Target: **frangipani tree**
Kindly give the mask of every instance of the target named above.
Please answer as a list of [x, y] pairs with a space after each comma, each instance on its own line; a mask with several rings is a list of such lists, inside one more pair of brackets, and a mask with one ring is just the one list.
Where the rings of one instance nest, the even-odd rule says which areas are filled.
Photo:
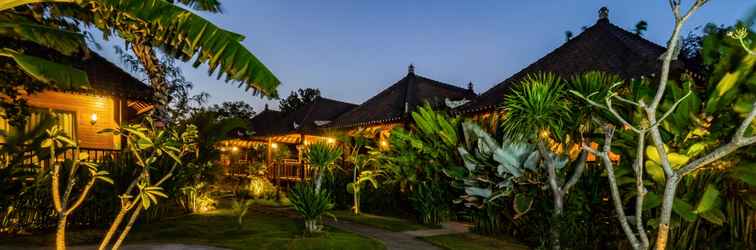
[[[655, 179], [664, 181], [660, 216], [656, 219], [657, 229], [655, 249], [665, 249], [669, 241], [669, 234], [673, 210], [679, 213], [679, 202], [675, 197], [678, 186], [683, 178], [731, 154], [740, 148], [755, 144], [756, 138], [753, 134], [756, 102], [734, 105], [735, 97], [742, 93], [737, 86], [752, 83], [745, 79], [753, 79], [753, 72], [755, 57], [744, 38], [746, 32], [742, 30], [731, 34], [743, 44], [748, 54], [733, 68], [719, 68], [712, 77], [713, 81], [713, 91], [703, 95], [706, 100], [705, 104], [701, 102], [691, 83], [692, 79], [688, 79], [688, 87], [680, 88], [670, 79], [670, 68], [680, 49], [680, 32], [686, 21], [708, 1], [704, 0], [695, 0], [686, 11], [681, 12], [681, 0], [669, 0], [675, 23], [665, 52], [662, 56], [662, 63], [657, 85], [649, 98], [642, 96], [622, 96], [614, 89], [600, 102], [590, 100], [581, 94], [575, 94], [586, 99], [591, 105], [607, 110], [622, 127], [636, 134], [636, 156], [632, 159], [638, 198], [636, 200], [635, 230], [630, 226], [629, 217], [624, 214], [624, 208], [613, 170], [613, 165], [608, 155], [611, 149], [616, 125], [608, 123], [604, 126], [605, 139], [601, 150], [592, 149], [589, 145], [583, 145], [584, 149], [592, 152], [600, 157], [609, 177], [611, 193], [622, 229], [634, 249], [648, 249], [650, 245], [642, 215], [644, 196], [648, 194], [643, 181], [643, 174], [657, 165], [661, 170], [659, 174], [651, 174]], [[677, 160], [675, 154], [681, 152], [680, 148], [674, 149], [669, 145], [665, 145], [671, 138], [680, 138], [691, 142], [682, 145], [695, 144], [695, 156]], [[711, 135], [710, 127], [715, 118], [720, 118], [742, 110], [739, 125], [732, 126], [734, 121], [728, 122], [729, 126], [722, 126], [715, 137]], [[613, 105], [614, 100], [636, 111], [632, 118], [626, 115]], [[732, 133], [728, 141], [722, 140], [724, 130]], [[686, 126], [672, 126], [681, 119]], [[647, 147], [646, 137], [651, 137], [652, 144]], [[650, 164], [643, 157], [650, 156]], [[698, 105], [690, 105], [698, 100]]]

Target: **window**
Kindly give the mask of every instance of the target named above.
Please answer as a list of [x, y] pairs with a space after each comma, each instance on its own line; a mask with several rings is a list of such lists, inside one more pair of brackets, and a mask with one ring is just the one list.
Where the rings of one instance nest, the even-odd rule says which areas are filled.
[[[50, 119], [55, 119], [52, 123], [62, 128], [64, 133], [69, 137], [76, 141], [76, 116], [74, 112], [56, 110], [38, 109], [32, 109], [32, 113], [28, 119], [25, 126], [24, 131], [28, 132], [39, 125], [46, 120], [51, 113], [54, 116]], [[11, 136], [18, 134], [18, 128], [12, 127], [2, 115], [2, 110], [0, 110], [0, 130], [3, 130], [6, 135]], [[4, 138], [0, 137], [0, 143], [4, 142]]]

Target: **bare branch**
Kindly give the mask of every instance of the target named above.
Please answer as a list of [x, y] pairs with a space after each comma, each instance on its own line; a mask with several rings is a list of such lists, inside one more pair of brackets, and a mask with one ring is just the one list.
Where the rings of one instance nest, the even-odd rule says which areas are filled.
[[748, 128], [749, 127], [756, 116], [756, 103], [755, 101], [752, 105], [752, 109], [741, 124], [735, 134], [734, 139], [735, 140], [740, 140], [744, 139], [745, 133]]
[[684, 96], [676, 101], [662, 116], [662, 117], [657, 120], [655, 124], [651, 125], [653, 126], [657, 126], [656, 125], [661, 123], [664, 120], [670, 115], [674, 112], [681, 102], [685, 100], [687, 98], [692, 94], [692, 91], [689, 90]]
[[563, 185], [562, 189], [565, 194], [568, 193], [571, 188], [577, 183], [581, 176], [586, 164], [588, 153], [588, 151], [582, 150], [577, 160], [578, 162], [574, 172], [568, 181]]
[[68, 214], [72, 212], [80, 206], [86, 198], [91, 190], [97, 179], [96, 177], [92, 177], [88, 183], [85, 186], [83, 190], [79, 195], [79, 196], [74, 203], [70, 206], [66, 212], [66, 214]]
[[647, 249], [649, 245], [649, 240], [644, 228], [643, 217], [643, 209], [644, 199], [647, 192], [644, 185], [643, 172], [644, 174], [644, 158], [645, 138], [645, 132], [638, 135], [636, 151], [636, 157], [633, 168], [635, 173], [636, 181], [636, 206], [635, 217], [636, 231], [638, 232], [641, 243], [642, 249]]
[[[630, 226], [627, 217], [624, 212], [624, 207], [619, 192], [614, 173], [614, 168], [608, 153], [610, 152], [611, 144], [614, 131], [614, 127], [608, 124], [605, 128], [605, 137], [603, 149], [604, 151], [600, 152], [596, 152], [596, 150], [591, 149], [589, 150], [597, 153], [597, 155], [601, 160], [607, 172], [607, 177], [609, 181], [611, 194], [615, 210], [618, 219], [624, 232], [634, 249], [640, 249], [640, 244], [633, 230]], [[583, 148], [590, 148], [583, 144]]]
[[626, 103], [639, 107], [643, 107], [646, 106], [641, 103], [633, 101], [630, 100], [622, 97], [616, 94], [615, 94], [611, 96], [618, 100], [622, 102]]
[[605, 100], [607, 109], [625, 126], [629, 128], [637, 133], [641, 133], [642, 130], [639, 129], [634, 126], [628, 122], [613, 108], [611, 99], [616, 93], [615, 94], [608, 96]]

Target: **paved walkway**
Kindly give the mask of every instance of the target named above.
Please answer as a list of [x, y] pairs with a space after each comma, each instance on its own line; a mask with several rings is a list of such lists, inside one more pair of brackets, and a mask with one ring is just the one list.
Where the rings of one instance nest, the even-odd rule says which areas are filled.
[[[332, 221], [334, 220], [325, 220], [324, 224], [338, 229], [355, 233], [381, 241], [385, 245], [387, 250], [438, 250], [441, 249], [427, 242], [417, 239], [415, 235], [403, 232], [393, 232], [352, 222], [344, 220]], [[293, 211], [289, 209], [266, 207], [254, 207], [253, 210], [263, 213], [289, 217], [290, 218], [299, 218], [299, 216]], [[411, 232], [420, 232], [418, 231], [408, 231]], [[423, 231], [427, 230], [419, 230]]]

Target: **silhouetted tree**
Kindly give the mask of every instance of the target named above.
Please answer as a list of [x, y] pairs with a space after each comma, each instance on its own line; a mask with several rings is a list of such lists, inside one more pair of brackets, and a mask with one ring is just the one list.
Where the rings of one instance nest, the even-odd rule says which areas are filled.
[[320, 96], [320, 92], [319, 89], [305, 88], [307, 89], [299, 89], [296, 91], [292, 91], [290, 95], [286, 98], [281, 100], [279, 103], [279, 107], [282, 112], [290, 112], [295, 110], [309, 103], [313, 102], [316, 98]]
[[648, 24], [646, 21], [642, 20], [641, 20], [637, 23], [636, 23], [635, 27], [633, 30], [636, 35], [642, 36], [645, 31], [647, 30]]

